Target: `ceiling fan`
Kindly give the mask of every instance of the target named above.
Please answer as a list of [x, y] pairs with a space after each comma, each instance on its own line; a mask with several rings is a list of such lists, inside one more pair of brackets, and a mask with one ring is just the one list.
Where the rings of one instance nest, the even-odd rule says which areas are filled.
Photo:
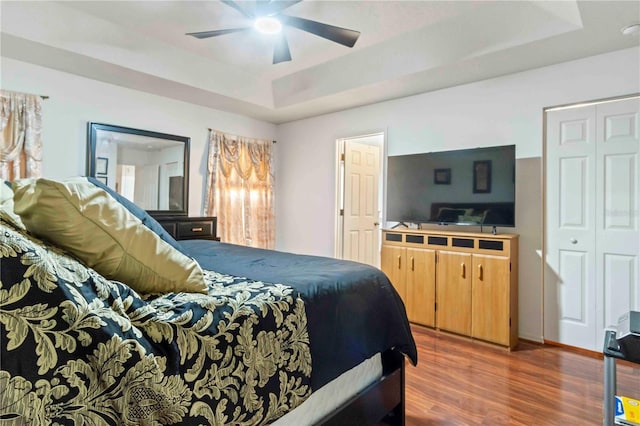
[[361, 32], [293, 16], [285, 15], [282, 11], [303, 0], [256, 0], [254, 10], [248, 10], [231, 0], [219, 0], [233, 8], [254, 22], [253, 26], [189, 33], [185, 34], [201, 39], [218, 36], [231, 33], [247, 31], [253, 28], [265, 33], [278, 34], [278, 38], [274, 47], [273, 64], [290, 61], [291, 57], [288, 43], [285, 34], [281, 30], [283, 26], [293, 27], [351, 48], [354, 46]]

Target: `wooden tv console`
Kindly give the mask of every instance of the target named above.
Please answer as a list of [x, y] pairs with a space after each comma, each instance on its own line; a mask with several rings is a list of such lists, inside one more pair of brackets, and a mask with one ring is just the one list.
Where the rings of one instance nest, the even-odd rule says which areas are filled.
[[514, 348], [518, 341], [518, 234], [496, 234], [457, 232], [448, 232], [436, 230], [393, 229], [383, 231], [381, 268], [387, 275], [405, 303], [409, 320], [412, 322], [508, 347]]

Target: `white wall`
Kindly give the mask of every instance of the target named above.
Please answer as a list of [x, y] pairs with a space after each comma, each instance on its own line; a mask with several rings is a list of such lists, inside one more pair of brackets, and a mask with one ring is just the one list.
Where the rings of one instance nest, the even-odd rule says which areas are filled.
[[539, 252], [542, 246], [542, 111], [543, 107], [640, 92], [640, 49], [634, 48], [443, 90], [381, 103], [276, 126], [257, 120], [100, 82], [2, 57], [0, 86], [4, 89], [48, 95], [44, 108], [44, 177], [57, 178], [85, 174], [86, 126], [89, 121], [100, 122], [191, 137], [189, 215], [201, 215], [206, 168], [207, 128], [250, 137], [279, 140], [275, 147], [276, 185], [276, 248], [287, 251], [332, 256], [335, 248], [336, 176], [336, 139], [386, 130], [388, 155], [395, 155], [437, 150], [506, 144], [517, 144], [517, 193], [516, 232], [520, 234], [520, 337], [536, 340], [542, 339], [542, 282]]
[[465, 85], [307, 119], [278, 126], [278, 149], [276, 199], [276, 248], [285, 251], [332, 256], [334, 245], [336, 139], [387, 128], [387, 154], [393, 155], [467, 147], [516, 144], [517, 194], [516, 229], [500, 229], [520, 233], [519, 294], [520, 336], [532, 340], [542, 340], [542, 281], [540, 251], [542, 247], [542, 180], [543, 107], [558, 105], [640, 92], [640, 49], [634, 48]]
[[265, 139], [275, 139], [276, 125], [243, 116], [203, 107], [89, 79], [66, 73], [2, 57], [0, 86], [4, 89], [50, 96], [43, 105], [43, 177], [57, 179], [86, 174], [87, 122], [98, 122], [190, 137], [190, 175], [189, 216], [198, 216], [202, 214], [206, 167], [208, 128], [242, 136]]

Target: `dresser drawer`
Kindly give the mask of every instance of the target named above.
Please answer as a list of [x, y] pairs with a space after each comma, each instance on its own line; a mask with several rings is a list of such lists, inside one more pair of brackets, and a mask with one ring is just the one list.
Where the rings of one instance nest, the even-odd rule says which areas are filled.
[[158, 222], [171, 236], [177, 240], [195, 239], [220, 240], [216, 236], [216, 231], [217, 217], [198, 217], [176, 216], [159, 216], [155, 218]]
[[177, 230], [176, 234], [178, 239], [201, 238], [213, 237], [213, 222], [204, 220], [205, 221], [199, 221], [177, 222]]
[[159, 221], [160, 225], [173, 237], [175, 238], [177, 230], [176, 229], [176, 223], [174, 222], [165, 222]]

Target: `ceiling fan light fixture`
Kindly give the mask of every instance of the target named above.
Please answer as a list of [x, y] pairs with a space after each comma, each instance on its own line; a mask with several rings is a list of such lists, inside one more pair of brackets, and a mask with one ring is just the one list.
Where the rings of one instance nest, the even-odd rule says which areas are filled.
[[265, 17], [260, 17], [255, 20], [254, 24], [254, 28], [260, 32], [266, 34], [276, 34], [280, 33], [282, 29], [282, 25], [280, 21], [276, 18], [269, 16], [263, 16]]

